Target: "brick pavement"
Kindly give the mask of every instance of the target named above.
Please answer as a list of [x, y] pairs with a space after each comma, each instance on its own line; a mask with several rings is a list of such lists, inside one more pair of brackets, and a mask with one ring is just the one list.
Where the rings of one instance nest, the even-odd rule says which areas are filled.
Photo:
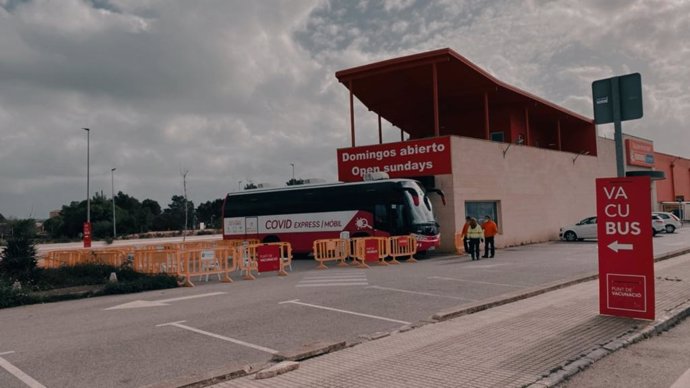
[[312, 359], [302, 361], [298, 370], [264, 380], [256, 380], [250, 376], [214, 385], [215, 388], [243, 387], [521, 387], [525, 386], [542, 387], [551, 386], [615, 348], [624, 339], [658, 327], [672, 315], [690, 308], [690, 253], [656, 264], [657, 321], [649, 322], [598, 315], [598, 281], [590, 281], [491, 309], [403, 332]]

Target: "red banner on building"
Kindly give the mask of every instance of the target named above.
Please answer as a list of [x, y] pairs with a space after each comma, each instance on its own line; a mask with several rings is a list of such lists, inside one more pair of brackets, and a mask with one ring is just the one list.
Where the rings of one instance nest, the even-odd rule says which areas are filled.
[[439, 175], [452, 173], [451, 160], [451, 150], [450, 137], [436, 137], [402, 142], [338, 149], [338, 172], [339, 180], [344, 182], [361, 181], [365, 174], [375, 172], [386, 172], [392, 178]]
[[599, 261], [600, 312], [602, 314], [654, 320], [655, 314], [654, 269], [652, 242], [651, 206], [650, 186], [651, 182], [649, 177], [630, 177], [626, 178], [602, 178], [596, 180], [597, 200], [597, 229]]

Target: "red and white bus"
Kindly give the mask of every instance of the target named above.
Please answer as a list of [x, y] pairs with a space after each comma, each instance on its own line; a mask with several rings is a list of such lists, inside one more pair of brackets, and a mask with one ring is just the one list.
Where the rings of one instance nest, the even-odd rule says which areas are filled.
[[[290, 242], [295, 253], [309, 253], [312, 249], [313, 241], [318, 239], [337, 238], [346, 230], [352, 237], [406, 235], [413, 234], [417, 239], [419, 253], [438, 247], [440, 243], [439, 225], [434, 217], [431, 203], [420, 183], [410, 179], [389, 179], [374, 181], [312, 185], [297, 185], [279, 189], [249, 190], [227, 194], [223, 206], [223, 239], [258, 239], [263, 242]], [[443, 193], [437, 189], [428, 189], [427, 192], [436, 192], [443, 198]]]

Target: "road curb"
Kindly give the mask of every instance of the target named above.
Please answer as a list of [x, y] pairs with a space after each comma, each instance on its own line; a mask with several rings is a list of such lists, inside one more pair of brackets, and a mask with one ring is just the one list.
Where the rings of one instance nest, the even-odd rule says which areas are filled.
[[214, 370], [201, 374], [197, 374], [186, 376], [176, 378], [145, 386], [141, 388], [199, 388], [246, 376], [269, 367], [274, 364], [260, 363], [252, 364], [231, 364], [224, 368]]

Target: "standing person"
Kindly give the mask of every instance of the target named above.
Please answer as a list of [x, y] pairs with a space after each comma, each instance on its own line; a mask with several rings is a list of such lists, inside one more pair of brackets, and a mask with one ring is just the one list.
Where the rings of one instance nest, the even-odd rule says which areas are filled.
[[495, 243], [494, 239], [497, 232], [497, 226], [495, 222], [494, 222], [489, 215], [485, 215], [485, 220], [483, 226], [485, 242], [485, 251], [482, 257], [485, 258], [489, 257], [493, 258], [495, 254]]
[[469, 241], [467, 237], [467, 232], [470, 222], [471, 217], [467, 216], [465, 220], [466, 220], [461, 232], [456, 234], [455, 238], [455, 242], [456, 250], [458, 254], [462, 254], [463, 252], [460, 251], [460, 242], [461, 240], [464, 248], [464, 253], [470, 253], [469, 252]]
[[484, 233], [482, 228], [477, 222], [476, 218], [471, 218], [469, 226], [467, 232], [467, 236], [469, 240], [469, 250], [473, 261], [474, 260], [480, 260], [480, 241], [483, 241], [484, 237]]

